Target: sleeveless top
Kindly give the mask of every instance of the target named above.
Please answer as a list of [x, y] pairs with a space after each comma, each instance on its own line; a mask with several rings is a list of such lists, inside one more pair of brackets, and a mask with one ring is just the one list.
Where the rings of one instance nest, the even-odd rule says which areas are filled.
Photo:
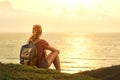
[[35, 44], [37, 48], [37, 52], [36, 65], [38, 68], [42, 67], [42, 65], [46, 64], [47, 60], [46, 59], [46, 52], [45, 51], [47, 46], [49, 45], [48, 42], [42, 39], [40, 39], [40, 41], [36, 44]]

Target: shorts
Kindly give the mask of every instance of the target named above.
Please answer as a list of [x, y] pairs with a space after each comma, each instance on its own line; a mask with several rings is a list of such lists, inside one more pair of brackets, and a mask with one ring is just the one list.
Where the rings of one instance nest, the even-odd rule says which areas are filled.
[[49, 66], [47, 60], [44, 64], [40, 65], [41, 68], [48, 68]]

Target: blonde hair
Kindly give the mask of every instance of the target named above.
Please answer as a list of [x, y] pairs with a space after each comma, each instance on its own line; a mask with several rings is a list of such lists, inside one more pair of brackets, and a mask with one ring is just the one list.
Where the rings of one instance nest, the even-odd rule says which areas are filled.
[[37, 25], [33, 25], [32, 34], [28, 41], [31, 42], [29, 41], [34, 41], [38, 39], [39, 39], [39, 37], [42, 33], [42, 29], [41, 25], [35, 24]]

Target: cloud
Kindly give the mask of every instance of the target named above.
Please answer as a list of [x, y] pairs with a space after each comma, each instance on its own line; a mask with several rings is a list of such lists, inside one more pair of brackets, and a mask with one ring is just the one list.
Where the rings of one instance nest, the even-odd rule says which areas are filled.
[[[12, 16], [10, 17], [14, 16], [25, 15], [26, 12], [22, 10], [17, 10], [12, 7], [11, 3], [5, 0], [5, 1], [0, 2], [0, 11], [1, 17], [3, 17], [1, 16], [5, 17]], [[3, 16], [3, 15], [4, 15], [5, 16]]]
[[69, 23], [69, 21], [65, 16], [64, 18], [61, 14], [61, 18], [58, 14], [54, 15], [55, 13], [53, 11], [49, 10], [50, 12], [50, 13], [49, 15], [47, 11], [47, 14], [42, 13], [38, 12], [39, 13], [32, 11], [34, 12], [30, 11], [26, 11], [21, 9], [22, 10], [18, 9], [14, 9], [12, 6], [11, 2], [6, 1], [2, 1], [1, 3], [0, 1], [1, 6], [0, 4], [1, 9], [0, 18], [1, 16], [0, 21], [0, 28], [1, 28], [0, 32], [22, 32], [31, 31], [31, 29], [32, 25], [38, 23], [36, 24], [40, 24], [42, 25], [44, 30], [50, 32], [48, 31], [52, 31], [57, 32], [58, 28], [60, 32], [61, 31], [67, 30], [67, 23]]
[[[98, 32], [105, 31], [109, 32], [116, 31], [120, 31], [120, 27], [119, 29], [120, 23], [120, 13], [119, 9], [120, 7], [118, 4], [120, 1], [118, 1], [118, 3], [114, 1], [108, 1], [106, 0], [98, 5], [96, 5], [92, 7], [87, 7], [84, 5], [80, 5], [80, 7], [78, 3], [74, 8], [67, 7], [70, 5], [64, 6], [63, 7], [62, 3], [58, 5], [58, 3], [53, 3], [47, 0], [42, 1], [38, 0], [20, 0], [18, 3], [20, 4], [16, 4], [14, 0], [10, 0], [8, 1], [4, 1], [0, 2], [0, 26], [1, 30], [0, 31], [8, 31], [12, 32], [22, 31], [31, 31], [31, 29], [32, 25], [38, 23], [42, 25], [45, 32], [46, 31], [51, 31], [58, 32], [56, 31], [66, 32], [70, 32], [68, 31], [75, 32]], [[24, 6], [19, 6], [17, 5], [22, 5]], [[17, 7], [15, 7], [15, 3]], [[37, 7], [32, 7], [35, 6]], [[35, 9], [37, 10], [32, 10]], [[10, 1], [12, 2], [9, 2]], [[26, 6], [28, 7], [25, 7]]]
[[0, 32], [15, 32], [19, 31], [22, 32], [26, 31], [30, 31], [31, 28], [30, 27], [35, 23], [33, 22], [37, 22], [38, 19], [36, 18], [41, 17], [36, 13], [30, 12], [18, 9], [15, 9], [13, 8], [11, 3], [7, 1], [3, 1], [1, 2], [0, 3], [0, 28], [1, 28]]

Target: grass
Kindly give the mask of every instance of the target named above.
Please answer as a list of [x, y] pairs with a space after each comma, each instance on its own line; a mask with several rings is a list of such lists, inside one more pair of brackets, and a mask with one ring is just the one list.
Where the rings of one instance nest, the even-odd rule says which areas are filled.
[[81, 74], [91, 76], [95, 78], [98, 78], [102, 80], [120, 80], [120, 65], [115, 66], [109, 67], [108, 67], [95, 70], [83, 72], [84, 73], [78, 73], [76, 74]]
[[32, 67], [24, 65], [16, 64], [6, 64], [0, 63], [0, 80], [99, 80], [92, 77], [80, 74], [72, 74], [60, 73], [55, 70], [47, 69], [33, 69]]
[[35, 69], [30, 66], [23, 65], [17, 64], [6, 64], [0, 63], [0, 80], [120, 80], [120, 65], [116, 66], [115, 66], [104, 68], [99, 69], [90, 71], [82, 72], [74, 74], [60, 73], [55, 70], [47, 69]]

